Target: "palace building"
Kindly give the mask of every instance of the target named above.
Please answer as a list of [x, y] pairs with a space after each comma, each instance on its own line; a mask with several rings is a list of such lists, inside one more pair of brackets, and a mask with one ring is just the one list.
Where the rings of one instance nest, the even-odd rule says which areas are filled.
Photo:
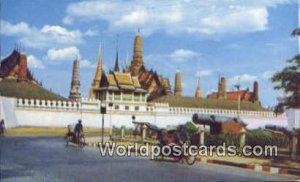
[[138, 98], [142, 98], [142, 101], [147, 96], [147, 100], [152, 100], [161, 96], [168, 95], [172, 94], [171, 88], [169, 80], [159, 75], [153, 70], [147, 70], [145, 66], [143, 61], [142, 46], [142, 39], [139, 31], [135, 38], [134, 43], [133, 57], [131, 63], [131, 65], [126, 67], [122, 73], [120, 70], [118, 60], [118, 51], [116, 55], [116, 60], [114, 70], [107, 74], [103, 72], [102, 65], [101, 48], [99, 51], [98, 59], [98, 63], [95, 75], [90, 91], [89, 98], [97, 99], [101, 100], [109, 98], [113, 95], [116, 99], [121, 98], [127, 98], [127, 100], [130, 98], [135, 98], [132, 100], [138, 100]]
[[[107, 73], [103, 72], [102, 63], [101, 50], [99, 48], [98, 63], [93, 82], [90, 89], [89, 98], [91, 99], [106, 100], [123, 100], [123, 99], [135, 101], [140, 100], [137, 98], [146, 98], [145, 100], [149, 102], [163, 101], [166, 102], [173, 102], [173, 100], [180, 100], [184, 103], [194, 103], [188, 105], [199, 105], [198, 102], [211, 103], [219, 103], [218, 106], [225, 106], [229, 104], [219, 104], [222, 102], [227, 103], [238, 100], [242, 101], [242, 105], [246, 104], [249, 106], [254, 103], [255, 107], [261, 108], [259, 103], [258, 84], [256, 81], [254, 84], [253, 92], [250, 92], [249, 89], [245, 90], [231, 91], [226, 91], [226, 81], [224, 77], [221, 78], [218, 84], [218, 92], [214, 92], [210, 94], [205, 98], [202, 98], [202, 95], [200, 83], [200, 78], [199, 78], [194, 97], [189, 97], [183, 96], [182, 87], [181, 72], [177, 70], [175, 77], [174, 90], [172, 91], [169, 79], [161, 76], [155, 71], [147, 69], [143, 61], [142, 40], [141, 32], [138, 32], [134, 39], [133, 54], [131, 65], [125, 67], [122, 73], [120, 70], [118, 56], [118, 50], [116, 53], [116, 58], [114, 70]], [[212, 101], [216, 99], [220, 100], [218, 102]]]

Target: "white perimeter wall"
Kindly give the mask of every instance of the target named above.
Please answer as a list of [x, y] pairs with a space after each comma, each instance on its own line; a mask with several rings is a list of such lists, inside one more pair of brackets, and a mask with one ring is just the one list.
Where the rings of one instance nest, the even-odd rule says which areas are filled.
[[[69, 124], [75, 124], [80, 119], [82, 119], [84, 127], [88, 127], [101, 128], [102, 124], [102, 114], [100, 114], [100, 101], [92, 101], [84, 100], [80, 103], [75, 103], [58, 101], [41, 101], [25, 100], [10, 98], [0, 97], [0, 118], [5, 119], [6, 127], [26, 126], [45, 127], [65, 127]], [[195, 113], [222, 115], [236, 117], [236, 111], [213, 109], [177, 108], [170, 108], [167, 104], [157, 103], [153, 104], [145, 103], [114, 103], [113, 107], [106, 104], [108, 110], [104, 117], [105, 128], [110, 128], [113, 126], [120, 126], [133, 127], [132, 122], [132, 115], [136, 115], [136, 121], [140, 121], [152, 123], [160, 127], [165, 127], [169, 125], [174, 125], [183, 124], [188, 121], [191, 121], [192, 115]], [[287, 127], [288, 125], [287, 118], [285, 114], [276, 117], [272, 112], [263, 112], [241, 111], [240, 115], [243, 121], [248, 124], [248, 128], [251, 129], [263, 127], [267, 124], [277, 125]], [[125, 111], [125, 106], [129, 105], [130, 109]], [[135, 111], [135, 106], [139, 106], [139, 111]], [[115, 105], [119, 105], [119, 109], [115, 109]]]

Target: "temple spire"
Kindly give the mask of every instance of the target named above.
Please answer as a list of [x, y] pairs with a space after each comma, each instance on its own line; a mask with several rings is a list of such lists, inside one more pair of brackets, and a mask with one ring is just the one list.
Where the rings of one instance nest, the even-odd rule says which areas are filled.
[[221, 99], [225, 99], [227, 98], [226, 89], [226, 81], [225, 77], [221, 77], [218, 85], [218, 98]]
[[197, 98], [201, 98], [202, 94], [201, 92], [200, 81], [200, 76], [198, 79], [198, 83], [197, 88], [195, 94], [196, 99]]
[[254, 103], [255, 101], [259, 101], [259, 85], [257, 81], [255, 81], [253, 85], [253, 99]]
[[119, 67], [118, 54], [118, 49], [116, 52], [116, 58], [115, 62], [114, 71], [119, 72], [120, 71]]
[[102, 51], [101, 44], [99, 45], [98, 56], [98, 60], [97, 67], [95, 75], [92, 86], [94, 87], [98, 87], [100, 84], [102, 73]]
[[182, 86], [181, 79], [181, 75], [180, 71], [177, 71], [176, 75], [175, 76], [175, 82], [174, 95], [177, 96], [182, 96]]
[[116, 45], [117, 43], [116, 48], [116, 57], [114, 69], [115, 72], [120, 72], [119, 66], [118, 53], [118, 34], [117, 36], [117, 41]]
[[142, 47], [142, 40], [140, 32], [138, 31], [137, 35], [135, 36], [134, 45], [133, 57], [131, 65], [131, 69], [130, 69], [133, 76], [137, 76], [140, 72], [141, 68], [144, 64], [143, 62]]
[[70, 92], [69, 99], [75, 101], [80, 101], [81, 97], [80, 88], [79, 69], [80, 69], [79, 66], [80, 64], [78, 59], [76, 59], [75, 61], [74, 59], [73, 65], [72, 80], [71, 84], [71, 88]]

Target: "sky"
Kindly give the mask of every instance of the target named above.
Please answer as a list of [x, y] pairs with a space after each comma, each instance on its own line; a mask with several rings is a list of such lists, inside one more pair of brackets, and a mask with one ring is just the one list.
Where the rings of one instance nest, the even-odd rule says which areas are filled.
[[282, 96], [283, 92], [272, 90], [275, 85], [269, 80], [272, 75], [287, 66], [286, 60], [290, 59], [298, 53], [298, 40], [291, 36], [291, 32], [298, 26], [298, 6], [296, 0], [175, 0], [171, 1], [165, 0], [158, 1], [140, 0], [120, 0], [110, 1], [106, 0], [92, 1], [66, 0], [0, 0], [1, 4], [0, 19], [1, 53], [1, 60], [9, 55], [18, 44], [27, 55], [28, 64], [37, 79], [42, 82], [43, 86], [63, 96], [68, 97], [70, 89], [73, 59], [79, 58], [81, 67], [80, 72], [82, 97], [88, 97], [88, 92], [95, 73], [99, 45], [101, 44], [103, 61], [105, 72], [113, 68], [118, 46], [120, 64], [122, 68], [131, 61], [133, 52], [133, 40], [139, 28], [143, 41], [143, 56], [146, 68], [156, 70], [159, 74], [169, 78], [173, 89], [176, 70], [182, 73], [183, 95], [194, 96], [197, 85], [197, 81], [200, 76], [202, 92], [204, 96], [213, 91], [217, 90], [219, 77], [224, 76], [227, 81], [227, 90], [234, 90], [234, 85], [240, 84], [243, 89], [253, 89], [253, 84], [255, 80], [259, 82], [261, 103], [265, 107], [272, 107], [276, 105], [278, 97]]

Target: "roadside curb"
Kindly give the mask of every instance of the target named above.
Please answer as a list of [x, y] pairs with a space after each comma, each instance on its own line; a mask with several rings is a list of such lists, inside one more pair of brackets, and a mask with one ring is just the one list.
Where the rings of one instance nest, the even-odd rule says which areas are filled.
[[[240, 163], [228, 161], [217, 160], [201, 158], [202, 157], [197, 157], [196, 160], [198, 162], [201, 164], [214, 164], [219, 165], [236, 167], [240, 168], [254, 171], [258, 172], [262, 172], [271, 174], [286, 175], [300, 176], [300, 169], [287, 168], [281, 167], [277, 167], [265, 165], [254, 164], [250, 164]], [[87, 146], [92, 147], [99, 147], [99, 143], [97, 142], [89, 142], [91, 143], [86, 143]]]
[[204, 164], [213, 164], [229, 166], [241, 168], [255, 171], [259, 172], [263, 172], [271, 174], [288, 175], [300, 176], [300, 169], [295, 169], [280, 167], [276, 167], [265, 165], [253, 164], [235, 163], [237, 162], [224, 161], [218, 160], [206, 159], [198, 157], [196, 160], [201, 163]]
[[94, 142], [92, 143], [86, 143], [87, 146], [92, 147], [99, 147], [99, 146], [98, 142]]

